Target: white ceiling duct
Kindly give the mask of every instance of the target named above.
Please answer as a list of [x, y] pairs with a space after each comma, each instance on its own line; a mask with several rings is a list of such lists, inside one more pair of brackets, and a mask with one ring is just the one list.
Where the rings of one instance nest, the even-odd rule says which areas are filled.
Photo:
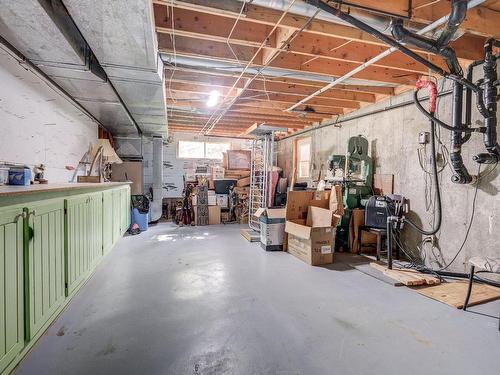
[[[194, 67], [202, 69], [212, 69], [222, 71], [228, 73], [240, 73], [245, 68], [234, 63], [217, 61], [204, 58], [181, 56], [161, 52], [161, 56], [165, 64], [171, 66], [173, 70], [175, 66]], [[302, 80], [306, 80], [329, 83], [335, 80], [330, 76], [305, 72], [296, 72], [280, 68], [268, 67], [260, 69], [250, 67], [245, 72], [252, 74], [262, 73], [263, 75], [275, 77], [279, 77]], [[342, 82], [347, 85], [363, 85], [387, 87], [394, 87], [397, 85], [383, 82], [370, 81], [359, 79], [350, 79]]]

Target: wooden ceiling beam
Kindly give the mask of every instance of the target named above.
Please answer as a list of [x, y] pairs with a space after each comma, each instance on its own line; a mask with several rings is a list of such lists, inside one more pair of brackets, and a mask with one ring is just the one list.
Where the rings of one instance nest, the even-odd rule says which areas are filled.
[[[212, 15], [180, 9], [174, 12], [175, 22], [172, 28], [171, 13], [166, 12], [166, 7], [155, 5], [157, 32], [217, 42], [226, 43], [235, 21], [225, 17]], [[311, 58], [321, 57], [334, 60], [346, 61], [360, 64], [365, 62], [387, 49], [386, 46], [350, 41], [341, 38], [329, 37], [302, 32], [287, 46], [284, 52], [302, 54]], [[270, 32], [270, 26], [261, 25], [241, 19], [230, 36], [229, 43], [249, 47], [258, 47]], [[403, 54], [397, 51], [374, 65], [376, 66], [426, 73], [428, 68]], [[264, 49], [262, 63], [266, 64], [277, 48], [282, 46], [296, 30], [291, 28], [283, 27], [278, 27]], [[444, 61], [439, 57], [421, 53], [419, 54], [442, 68], [446, 68]]]
[[[485, 6], [478, 6], [468, 10], [465, 19], [459, 27], [461, 31], [476, 35], [489, 38], [489, 37], [500, 38], [500, 15], [498, 10], [488, 8], [491, 5], [487, 3]], [[412, 3], [413, 10], [412, 15], [412, 19], [417, 22], [428, 24], [437, 19], [450, 13], [451, 8], [449, 1], [440, 1], [433, 3], [428, 6], [423, 6], [430, 0], [414, 0]], [[492, 2], [493, 8], [495, 5]]]
[[[278, 119], [294, 121], [298, 121], [298, 120], [310, 123], [316, 121], [320, 121], [326, 117], [321, 115], [316, 115], [313, 113], [296, 113], [284, 112], [280, 110], [276, 110], [261, 108], [255, 108], [235, 105], [227, 112], [228, 116], [236, 116], [249, 117], [266, 121], [273, 119]], [[169, 115], [179, 113], [190, 116], [191, 115], [210, 115], [214, 112], [205, 108], [199, 108], [195, 113], [188, 108], [183, 107], [175, 108], [172, 107], [168, 109]]]
[[[248, 119], [244, 121], [243, 120], [238, 122], [230, 120], [219, 121], [218, 124], [236, 127], [244, 127], [257, 123], [262, 124], [262, 123], [275, 125], [286, 128], [297, 128], [302, 129], [307, 126], [312, 124], [302, 124], [288, 123], [275, 121], [271, 121], [265, 122]], [[169, 120], [171, 122], [177, 123], [198, 124], [204, 127], [207, 123], [206, 119], [199, 119], [197, 122], [196, 119], [187, 119], [179, 117], [176, 117]]]
[[[307, 33], [356, 41], [387, 47], [384, 43], [367, 33], [353, 27], [343, 25], [317, 19], [314, 19], [302, 33]], [[242, 4], [224, 0], [184, 0], [174, 2], [174, 7], [181, 9], [185, 9], [224, 17], [234, 19], [238, 17], [239, 10], [233, 11]], [[464, 35], [456, 42], [452, 43], [452, 46], [456, 51], [458, 58], [469, 60], [477, 60], [481, 59], [483, 54], [482, 47], [484, 43], [484, 38], [480, 38], [470, 35]], [[250, 4], [247, 4], [244, 11], [244, 21], [274, 26], [281, 16], [283, 12]], [[280, 24], [284, 27], [288, 27], [296, 30], [301, 29], [309, 18], [293, 14], [286, 15]], [[160, 9], [165, 8], [170, 4], [170, 0], [154, 0], [153, 2], [158, 5]], [[374, 2], [370, 0], [371, 8], [376, 4], [384, 3], [386, 2]], [[164, 15], [167, 10], [162, 10], [160, 14]], [[448, 10], [445, 14], [449, 13], [449, 5]]]
[[[289, 103], [273, 102], [269, 102], [265, 100], [253, 99], [251, 100], [245, 100], [239, 101], [233, 106], [236, 108], [255, 108], [262, 110], [284, 111], [290, 106]], [[174, 107], [190, 109], [188, 108], [200, 109], [207, 108], [201, 101], [179, 101], [175, 102], [167, 98], [167, 114], [170, 108], [176, 108]], [[324, 118], [344, 113], [344, 108], [327, 106], [317, 106], [310, 106], [315, 112], [312, 113], [315, 115], [322, 115]], [[305, 110], [305, 106], [297, 109], [296, 113], [302, 113], [301, 111]]]
[[[174, 70], [168, 69], [166, 73], [167, 81], [171, 78], [179, 77], [187, 77], [191, 76], [196, 77], [196, 80], [210, 83], [217, 79], [216, 77], [223, 77], [226, 79], [236, 78], [238, 74], [216, 70], [202, 70], [195, 68], [183, 67], [179, 66]], [[314, 88], [313, 92], [322, 87], [327, 83], [323, 81], [315, 81], [293, 78], [274, 76], [265, 76], [265, 79], [260, 74], [254, 81], [269, 83], [272, 82], [279, 83], [294, 87], [299, 87]], [[360, 93], [364, 93], [390, 96], [394, 94], [395, 87], [385, 86], [355, 85], [339, 84], [332, 89], [333, 91], [337, 90]], [[187, 73], [186, 76], [178, 73], [183, 72]], [[208, 78], [200, 78], [200, 76], [205, 76]], [[171, 77], [172, 72], [175, 74]], [[234, 83], [234, 80], [229, 81]]]
[[[309, 62], [306, 56], [290, 53], [288, 54], [280, 54], [269, 66], [296, 72], [319, 74], [331, 77], [339, 77], [356, 68], [359, 64], [324, 59], [320, 58]], [[192, 40], [182, 37], [176, 37], [175, 46], [177, 56], [186, 56], [206, 58], [222, 61], [230, 61], [233, 63], [238, 63], [233, 54], [226, 44], [202, 40]], [[399, 70], [370, 66], [365, 69], [354, 76], [353, 78], [383, 83], [400, 84], [414, 84], [421, 75], [413, 72], [406, 72]], [[240, 63], [249, 61], [256, 51], [256, 49], [249, 47], [236, 46], [232, 49], [238, 57]], [[170, 37], [160, 33], [159, 38], [159, 47], [162, 52], [174, 53], [173, 45]], [[255, 67], [262, 67], [262, 64], [256, 62]], [[262, 61], [262, 55], [255, 60], [256, 61]]]
[[[290, 103], [295, 103], [307, 95], [303, 94], [283, 93], [278, 93], [247, 89], [245, 92], [240, 95], [238, 100], [243, 100], [247, 98], [257, 98], [272, 101], [278, 101]], [[197, 94], [207, 95], [216, 88], [214, 86], [198, 85], [194, 83], [184, 83], [172, 82], [169, 86], [168, 92], [190, 92]], [[333, 98], [326, 96], [319, 96], [309, 102], [312, 105], [316, 104], [319, 105], [331, 105], [336, 107], [353, 108], [360, 108], [360, 102], [349, 100]], [[222, 95], [224, 95], [224, 89], [218, 86], [218, 92], [220, 89]]]
[[[314, 87], [292, 84], [283, 83], [278, 81], [256, 80], [248, 86], [248, 90], [259, 91], [280, 94], [286, 94], [302, 96], [307, 96], [317, 90]], [[212, 87], [222, 87], [229, 88], [233, 85], [235, 80], [233, 78], [219, 77], [215, 77], [203, 74], [195, 73], [188, 73], [180, 71], [174, 73], [171, 78], [166, 83], [167, 88], [172, 83], [189, 83]], [[369, 103], [377, 102], [375, 94], [363, 92], [348, 91], [334, 88], [320, 95], [320, 97]], [[238, 88], [243, 87], [243, 82], [236, 85]], [[170, 77], [170, 71], [166, 74]]]
[[[250, 120], [257, 122], [275, 121], [302, 124], [307, 124], [312, 122], [312, 120], [302, 118], [298, 117], [288, 117], [259, 114], [254, 113], [254, 114], [249, 113], [245, 114], [243, 113], [229, 112], [222, 118], [224, 119], [233, 120], [237, 121], [241, 119]], [[187, 118], [209, 118], [211, 114], [207, 113], [188, 113], [181, 111], [173, 111], [168, 113], [170, 117], [175, 117], [175, 116]]]

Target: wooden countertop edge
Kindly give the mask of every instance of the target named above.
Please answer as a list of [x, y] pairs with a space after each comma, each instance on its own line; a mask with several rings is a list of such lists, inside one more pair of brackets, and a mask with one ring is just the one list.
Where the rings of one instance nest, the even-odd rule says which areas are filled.
[[31, 194], [53, 192], [59, 192], [72, 190], [76, 190], [100, 188], [108, 188], [130, 184], [133, 182], [127, 181], [123, 182], [116, 182], [94, 183], [69, 183], [37, 184], [26, 186], [5, 185], [0, 187], [0, 198], [4, 197], [26, 195]]

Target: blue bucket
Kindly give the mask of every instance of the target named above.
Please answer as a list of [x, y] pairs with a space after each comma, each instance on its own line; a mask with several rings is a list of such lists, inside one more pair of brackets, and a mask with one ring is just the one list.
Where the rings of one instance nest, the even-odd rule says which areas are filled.
[[136, 208], [132, 208], [131, 215], [131, 225], [136, 224], [138, 225], [141, 231], [146, 231], [148, 228], [148, 213], [140, 213], [138, 209]]

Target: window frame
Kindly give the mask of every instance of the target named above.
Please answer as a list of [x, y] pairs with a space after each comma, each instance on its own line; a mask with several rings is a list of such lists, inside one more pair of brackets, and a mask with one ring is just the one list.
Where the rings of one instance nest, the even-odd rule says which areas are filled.
[[[228, 146], [227, 150], [231, 150], [231, 143], [229, 142], [212, 142], [204, 141], [190, 140], [186, 140], [180, 139], [177, 143], [177, 157], [178, 159], [187, 160], [191, 159], [198, 160], [196, 159], [211, 160], [222, 160], [223, 158], [224, 157], [219, 158], [215, 158], [207, 157], [207, 144], [223, 144]], [[181, 142], [192, 143], [198, 143], [203, 144], [203, 156], [201, 157], [191, 157], [181, 156]]]
[[212, 160], [223, 160], [223, 156], [220, 157], [222, 158], [208, 158], [207, 155], [207, 145], [210, 144], [223, 144], [228, 146], [227, 150], [226, 148], [226, 152], [229, 150], [231, 150], [231, 143], [229, 142], [203, 142], [205, 143], [204, 150], [204, 154], [205, 158], [203, 159]]
[[[296, 159], [297, 175], [297, 179], [302, 181], [311, 178], [311, 174], [312, 152], [312, 137], [305, 137], [296, 140]], [[309, 149], [309, 154], [307, 160], [301, 160], [301, 149], [304, 145], [308, 145]], [[307, 175], [302, 175], [301, 172], [302, 171], [301, 164], [308, 162]]]
[[181, 142], [192, 143], [199, 143], [203, 145], [203, 155], [202, 159], [204, 158], [205, 154], [205, 142], [203, 141], [182, 140], [181, 140], [180, 139], [177, 143], [177, 158], [180, 159], [201, 159], [198, 157], [187, 157], [181, 156]]

